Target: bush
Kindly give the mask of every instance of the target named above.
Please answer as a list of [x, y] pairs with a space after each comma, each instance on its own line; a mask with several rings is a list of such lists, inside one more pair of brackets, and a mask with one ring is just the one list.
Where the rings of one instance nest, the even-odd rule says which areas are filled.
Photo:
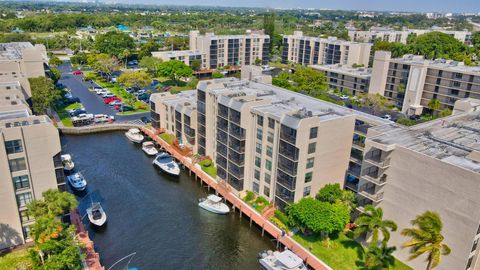
[[397, 123], [403, 125], [408, 126], [412, 126], [418, 123], [414, 120], [412, 120], [408, 118], [402, 117], [404, 118], [399, 118], [397, 121]]
[[210, 159], [206, 159], [202, 161], [201, 164], [202, 166], [206, 167], [210, 167], [212, 165], [212, 161]]
[[145, 110], [147, 109], [147, 105], [144, 102], [140, 101], [136, 101], [134, 104], [134, 108], [137, 110]]
[[284, 213], [279, 210], [275, 210], [274, 215], [278, 220], [285, 224], [288, 224], [288, 218]]
[[247, 191], [247, 193], [245, 197], [244, 196], [244, 201], [248, 202], [254, 200], [255, 198], [255, 193], [251, 191]]
[[265, 198], [261, 196], [260, 196], [256, 198], [255, 203], [260, 204], [268, 205], [269, 203], [269, 201]]
[[171, 89], [170, 92], [172, 94], [177, 94], [181, 92], [180, 90], [176, 89]]

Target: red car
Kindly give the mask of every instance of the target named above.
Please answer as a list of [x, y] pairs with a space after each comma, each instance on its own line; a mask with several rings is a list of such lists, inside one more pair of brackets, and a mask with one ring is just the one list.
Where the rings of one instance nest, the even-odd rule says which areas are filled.
[[105, 104], [109, 104], [111, 102], [116, 101], [120, 101], [123, 99], [116, 97], [112, 97], [110, 98], [106, 98], [103, 100]]
[[83, 72], [81, 71], [75, 71], [71, 73], [74, 75], [83, 75]]

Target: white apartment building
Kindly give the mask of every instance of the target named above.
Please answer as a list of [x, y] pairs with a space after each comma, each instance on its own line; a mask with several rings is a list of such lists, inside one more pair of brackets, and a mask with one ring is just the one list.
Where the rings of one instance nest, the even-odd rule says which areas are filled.
[[164, 51], [152, 52], [152, 56], [164, 60], [162, 61], [177, 60], [181, 61], [184, 63], [189, 66], [193, 63], [192, 62], [196, 60], [200, 62], [201, 68], [203, 69], [207, 68], [206, 55], [206, 53], [203, 53], [199, 51], [195, 51], [184, 50], [180, 51]]
[[459, 31], [447, 30], [439, 28], [425, 29], [410, 29], [396, 30], [389, 28], [372, 27], [370, 30], [365, 31], [357, 30], [354, 28], [348, 28], [348, 34], [351, 41], [362, 42], [369, 42], [371, 43], [378, 39], [388, 42], [397, 42], [401, 43], [406, 44], [409, 36], [413, 34], [418, 36], [424, 34], [431, 32], [439, 32], [447, 34], [451, 36], [464, 43], [468, 43], [470, 41], [472, 32], [466, 31]]
[[372, 43], [367, 43], [353, 42], [341, 40], [334, 37], [324, 38], [304, 36], [302, 31], [295, 31], [293, 35], [283, 35], [283, 42], [282, 63], [292, 63], [306, 65], [325, 65], [338, 64], [351, 66], [356, 65], [361, 65], [368, 67]]
[[335, 64], [331, 65], [314, 65], [308, 66], [317, 71], [324, 73], [327, 78], [328, 86], [330, 90], [333, 90], [346, 93], [350, 95], [356, 95], [364, 93], [368, 93], [372, 71], [370, 68], [362, 67], [356, 67], [356, 68], [339, 64]]
[[267, 65], [269, 60], [269, 55], [270, 37], [262, 32], [264, 31], [252, 31], [248, 30], [244, 35], [216, 35], [213, 33], [206, 33], [205, 35], [201, 35], [199, 31], [191, 31], [189, 34], [189, 47], [190, 51], [200, 51], [205, 57], [205, 68], [210, 69], [215, 69], [227, 66], [242, 66], [255, 64], [256, 61], [260, 61], [262, 65]]

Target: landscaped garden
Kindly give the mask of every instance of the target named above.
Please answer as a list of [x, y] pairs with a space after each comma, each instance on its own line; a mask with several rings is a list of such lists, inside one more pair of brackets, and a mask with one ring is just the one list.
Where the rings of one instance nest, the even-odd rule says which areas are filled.
[[0, 269], [6, 269], [4, 270], [15, 269], [28, 269], [30, 268], [32, 264], [29, 257], [28, 252], [25, 248], [20, 250], [13, 251], [11, 252], [0, 256]]
[[163, 140], [169, 144], [172, 145], [175, 139], [175, 136], [172, 134], [170, 134], [166, 132], [159, 134], [158, 136]]
[[217, 174], [217, 169], [214, 164], [212, 160], [208, 159], [204, 159], [198, 163], [201, 166], [202, 170], [212, 177], [215, 178]]
[[251, 206], [257, 211], [261, 213], [262, 213], [265, 208], [270, 205], [270, 203], [265, 197], [261, 196], [257, 196], [254, 192], [250, 191], [246, 191], [246, 196], [242, 199]]

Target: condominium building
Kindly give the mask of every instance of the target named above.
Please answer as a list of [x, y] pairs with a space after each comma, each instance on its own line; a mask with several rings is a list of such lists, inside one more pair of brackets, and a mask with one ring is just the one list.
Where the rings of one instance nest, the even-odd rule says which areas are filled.
[[177, 60], [184, 62], [184, 63], [189, 66], [191, 65], [193, 61], [197, 60], [200, 64], [200, 68], [205, 69], [203, 68], [207, 68], [206, 58], [206, 54], [199, 51], [195, 51], [184, 50], [180, 51], [166, 51], [152, 52], [152, 56], [164, 60], [162, 61]]
[[49, 189], [56, 189], [65, 190], [63, 168], [60, 156], [61, 149], [58, 131], [47, 116], [35, 116], [31, 114], [31, 110], [21, 95], [13, 92], [0, 90], [0, 200], [3, 204], [0, 208], [0, 229], [2, 233], [0, 240], [0, 250], [22, 244], [29, 240], [29, 227], [33, 222], [32, 217], [28, 215], [26, 207], [28, 203], [35, 199], [40, 199], [43, 192]]
[[[410, 220], [426, 211], [433, 211], [439, 214], [443, 223], [442, 233], [445, 237], [444, 242], [451, 247], [451, 254], [442, 258], [438, 269], [463, 269], [467, 270], [480, 269], [479, 257], [480, 221], [480, 184], [480, 120], [479, 101], [466, 100], [453, 116], [414, 126], [409, 128], [393, 124], [374, 127], [369, 129], [365, 143], [365, 152], [358, 189], [359, 199], [358, 211], [363, 211], [365, 205], [370, 204], [383, 209], [384, 218], [397, 222], [398, 230], [392, 233], [389, 244], [399, 247], [409, 239], [399, 234], [403, 229], [412, 227]], [[423, 269], [426, 265], [426, 256], [421, 256], [417, 259], [408, 262], [409, 250], [398, 248], [395, 256], [415, 269]]]
[[174, 134], [177, 139], [179, 139], [180, 143], [189, 147], [196, 153], [197, 151], [196, 133], [197, 127], [197, 95], [196, 90], [192, 90], [188, 91], [182, 91], [181, 93], [173, 95], [167, 92], [165, 93], [156, 93], [151, 95], [150, 100], [152, 126], [155, 128], [161, 128], [171, 134]]
[[327, 78], [328, 85], [330, 90], [333, 90], [346, 93], [350, 95], [355, 95], [363, 93], [368, 93], [368, 89], [370, 84], [371, 73], [372, 73], [371, 69], [363, 67], [356, 67], [356, 68], [339, 64], [332, 65], [311, 65], [310, 67], [325, 74]]
[[41, 76], [45, 76], [46, 72], [49, 70], [47, 65], [48, 61], [46, 50], [43, 45], [37, 45], [33, 46], [30, 42], [14, 42], [12, 43], [0, 43], [0, 89], [8, 90], [13, 89], [20, 90], [25, 100], [29, 101], [31, 94], [30, 86], [28, 80], [30, 78]]
[[439, 32], [447, 34], [451, 36], [464, 43], [469, 43], [471, 38], [471, 32], [467, 31], [460, 31], [446, 30], [438, 28], [426, 29], [410, 29], [396, 30], [389, 28], [373, 28], [373, 26], [370, 30], [364, 31], [357, 30], [353, 28], [348, 29], [348, 33], [350, 40], [358, 42], [368, 42], [372, 43], [378, 39], [388, 42], [396, 42], [406, 44], [409, 36], [412, 35], [420, 35], [425, 34], [431, 32]]
[[246, 34], [242, 35], [216, 35], [213, 33], [206, 33], [205, 35], [201, 35], [199, 31], [191, 31], [189, 34], [189, 49], [192, 51], [199, 51], [205, 55], [205, 68], [210, 69], [215, 69], [227, 66], [242, 66], [255, 64], [256, 61], [260, 61], [262, 65], [267, 65], [269, 60], [269, 55], [270, 37], [262, 32], [264, 31], [253, 31], [247, 30]]
[[372, 43], [363, 43], [340, 40], [334, 37], [324, 38], [312, 37], [304, 36], [302, 31], [295, 31], [293, 35], [283, 35], [283, 42], [282, 63], [293, 63], [305, 65], [322, 65], [339, 64], [352, 66], [356, 64], [368, 67]]
[[391, 58], [391, 52], [377, 51], [374, 57], [373, 67], [370, 87], [368, 92], [381, 94], [394, 102], [397, 107], [401, 108], [402, 112], [411, 115], [415, 114], [419, 115], [425, 110], [429, 110], [428, 105], [431, 99], [435, 99], [439, 101], [440, 105], [438, 111], [446, 109], [452, 110], [457, 100], [470, 97], [476, 99], [480, 99], [480, 67], [466, 66], [461, 62], [440, 59], [434, 60], [426, 60], [422, 56], [406, 55], [401, 58]]

